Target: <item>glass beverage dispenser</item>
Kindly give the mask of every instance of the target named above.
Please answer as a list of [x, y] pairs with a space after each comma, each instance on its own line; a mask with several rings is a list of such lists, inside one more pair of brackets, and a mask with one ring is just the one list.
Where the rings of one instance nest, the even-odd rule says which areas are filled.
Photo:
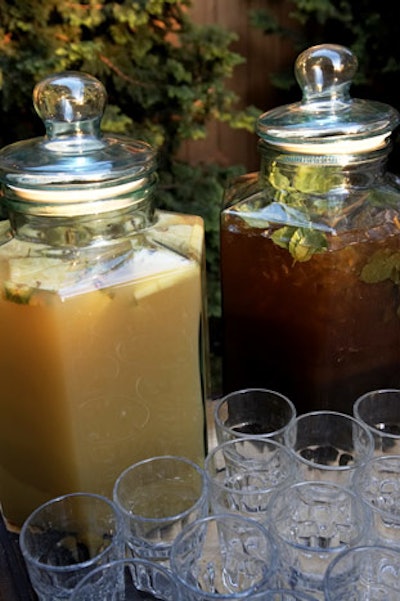
[[399, 113], [386, 104], [350, 98], [349, 88], [357, 67], [356, 57], [346, 48], [336, 45], [319, 45], [304, 51], [296, 60], [295, 73], [304, 95], [301, 101], [269, 111], [259, 118], [258, 129], [261, 163], [260, 172], [242, 176], [227, 191], [221, 218], [221, 270], [223, 325], [223, 387], [225, 393], [236, 389], [261, 386], [285, 393], [295, 404], [299, 413], [320, 409], [331, 409], [351, 413], [353, 403], [360, 394], [374, 388], [400, 388], [400, 181], [386, 170], [392, 130], [399, 125]]
[[80, 489], [110, 495], [116, 475], [130, 464], [151, 455], [173, 454], [186, 456], [201, 464], [205, 453], [204, 393], [205, 389], [204, 304], [204, 230], [202, 218], [153, 210], [153, 200], [157, 190], [154, 152], [146, 143], [100, 134], [100, 124], [107, 96], [101, 82], [86, 74], [68, 72], [47, 78], [34, 89], [34, 104], [46, 127], [46, 136], [9, 145], [0, 152], [0, 165], [3, 175], [4, 199], [13, 236], [0, 247], [0, 499], [6, 518], [18, 526], [34, 508], [51, 497]]

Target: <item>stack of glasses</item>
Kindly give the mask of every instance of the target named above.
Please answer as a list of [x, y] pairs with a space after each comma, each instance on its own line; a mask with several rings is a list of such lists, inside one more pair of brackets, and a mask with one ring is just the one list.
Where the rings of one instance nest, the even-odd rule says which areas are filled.
[[202, 467], [180, 456], [153, 457], [128, 467], [115, 482], [113, 500], [80, 491], [48, 502], [32, 513], [21, 530], [20, 544], [32, 584], [40, 601], [132, 601], [136, 600], [185, 601], [398, 601], [400, 594], [400, 436], [400, 390], [372, 391], [355, 401], [353, 416], [325, 410], [297, 416], [292, 401], [274, 391], [250, 389], [235, 392], [215, 402], [213, 424], [217, 445], [210, 450]]

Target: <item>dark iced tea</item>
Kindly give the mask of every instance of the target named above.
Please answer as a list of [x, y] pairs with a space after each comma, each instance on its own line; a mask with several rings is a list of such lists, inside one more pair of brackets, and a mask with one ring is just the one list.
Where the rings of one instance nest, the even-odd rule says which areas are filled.
[[270, 239], [270, 231], [251, 226], [239, 216], [227, 213], [221, 219], [221, 269], [223, 324], [223, 393], [248, 387], [264, 387], [276, 390], [288, 396], [295, 403], [298, 413], [320, 409], [330, 409], [351, 413], [353, 402], [366, 391], [381, 388], [400, 388], [400, 299], [399, 294], [400, 268], [400, 230], [387, 236], [367, 236], [362, 232], [333, 237], [325, 252], [315, 252], [307, 262], [295, 261], [286, 248], [281, 248]]

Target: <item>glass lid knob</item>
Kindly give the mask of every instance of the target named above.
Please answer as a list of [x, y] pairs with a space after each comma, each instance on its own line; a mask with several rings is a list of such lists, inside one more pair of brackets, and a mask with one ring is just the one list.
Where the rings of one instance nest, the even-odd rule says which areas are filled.
[[385, 147], [393, 129], [400, 123], [400, 115], [394, 108], [381, 102], [354, 98], [350, 94], [350, 87], [356, 73], [358, 64], [356, 56], [346, 47], [334, 44], [323, 44], [309, 48], [300, 54], [295, 63], [295, 76], [302, 91], [302, 101], [272, 109], [259, 117], [257, 125], [257, 132], [263, 141], [291, 152], [322, 155], [334, 154], [361, 153]]
[[321, 45], [307, 49], [299, 55], [295, 63], [295, 76], [303, 92], [303, 100], [306, 102], [327, 99], [336, 102], [350, 99], [349, 89], [357, 70], [358, 62], [354, 54], [347, 48], [337, 45]]
[[[100, 126], [107, 100], [106, 90], [101, 82], [91, 75], [73, 71], [54, 75], [42, 81], [35, 86], [33, 93], [33, 101], [35, 109], [45, 126], [48, 139], [54, 141], [55, 138], [62, 137], [64, 142], [65, 137], [78, 137], [75, 141], [84, 144], [87, 140], [81, 140], [79, 136], [92, 136], [98, 139], [98, 146], [102, 146], [100, 139]], [[93, 139], [89, 147], [93, 150]]]

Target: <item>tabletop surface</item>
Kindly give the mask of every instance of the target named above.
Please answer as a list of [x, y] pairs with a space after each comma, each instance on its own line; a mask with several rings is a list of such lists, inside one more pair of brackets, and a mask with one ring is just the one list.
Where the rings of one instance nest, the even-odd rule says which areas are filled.
[[24, 562], [19, 549], [18, 534], [7, 530], [3, 517], [0, 511], [0, 601], [37, 601], [37, 598], [30, 585]]

